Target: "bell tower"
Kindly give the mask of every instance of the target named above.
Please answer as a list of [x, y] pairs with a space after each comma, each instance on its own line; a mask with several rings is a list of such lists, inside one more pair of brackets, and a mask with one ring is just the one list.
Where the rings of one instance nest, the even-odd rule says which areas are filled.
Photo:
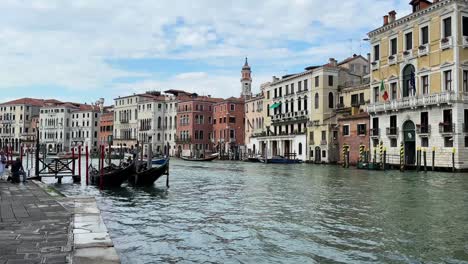
[[252, 81], [251, 74], [251, 69], [249, 65], [248, 64], [248, 60], [246, 56], [244, 66], [242, 67], [241, 76], [241, 97], [245, 98], [244, 99], [252, 97], [251, 86]]

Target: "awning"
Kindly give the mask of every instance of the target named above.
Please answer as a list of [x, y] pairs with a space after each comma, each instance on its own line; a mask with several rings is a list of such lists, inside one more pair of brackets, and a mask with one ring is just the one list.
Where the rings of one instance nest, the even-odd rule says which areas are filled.
[[270, 109], [274, 109], [281, 105], [281, 102], [276, 102], [278, 103], [274, 103], [274, 104], [270, 106]]

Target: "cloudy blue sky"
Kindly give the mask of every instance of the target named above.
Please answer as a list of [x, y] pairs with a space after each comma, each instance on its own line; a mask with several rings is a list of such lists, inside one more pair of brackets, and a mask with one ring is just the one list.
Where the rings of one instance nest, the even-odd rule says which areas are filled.
[[187, 1], [183, 0], [105, 0], [0, 0], [0, 37], [0, 101], [21, 97], [55, 98], [83, 102], [92, 102], [103, 96], [109, 104], [116, 96], [149, 90], [181, 89], [220, 97], [237, 96], [240, 91], [240, 69], [247, 55], [253, 71], [253, 91], [258, 92], [260, 83], [271, 79], [272, 75], [282, 75], [300, 71], [306, 66], [325, 62], [331, 57], [342, 59], [354, 53], [368, 53], [368, 45], [362, 41], [368, 31], [381, 25], [383, 15], [394, 8], [398, 13], [398, 18], [409, 13], [409, 0], [284, 0], [258, 1], [244, 0], [230, 1], [208, 0]]

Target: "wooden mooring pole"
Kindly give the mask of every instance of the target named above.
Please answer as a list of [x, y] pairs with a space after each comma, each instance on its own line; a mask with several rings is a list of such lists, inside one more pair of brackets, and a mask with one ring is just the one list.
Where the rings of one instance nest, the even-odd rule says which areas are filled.
[[82, 146], [80, 145], [78, 148], [78, 174], [80, 180], [81, 178], [81, 153], [82, 151], [81, 150]]
[[384, 172], [386, 168], [386, 163], [387, 151], [386, 147], [384, 147], [383, 154], [383, 168]]
[[86, 166], [85, 170], [86, 172], [86, 185], [90, 184], [89, 183], [89, 149], [88, 144], [85, 149]]
[[104, 145], [101, 145], [100, 151], [101, 149], [100, 162], [100, 178], [99, 176], [100, 182], [100, 190], [104, 189], [103, 188], [104, 180], [103, 181], [104, 173]]
[[452, 150], [452, 172], [455, 172], [455, 154], [456, 150], [455, 146]]
[[72, 175], [75, 175], [75, 150], [73, 147], [71, 151], [72, 153]]
[[424, 168], [424, 172], [427, 172], [427, 161], [426, 148], [423, 148], [423, 154]]
[[435, 147], [432, 147], [432, 171], [435, 171]]
[[417, 147], [417, 166], [416, 170], [419, 172], [420, 171], [421, 157], [421, 152], [420, 147]]

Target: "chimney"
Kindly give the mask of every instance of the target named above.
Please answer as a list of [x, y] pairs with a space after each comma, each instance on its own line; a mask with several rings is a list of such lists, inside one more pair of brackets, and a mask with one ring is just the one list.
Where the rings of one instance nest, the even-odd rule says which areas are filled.
[[383, 24], [385, 27], [388, 23], [389, 18], [388, 15], [384, 15], [386, 16], [383, 16]]
[[329, 60], [329, 64], [334, 67], [338, 66], [337, 65], [337, 61], [333, 58], [330, 58]]
[[396, 14], [397, 14], [395, 10], [393, 10], [388, 13], [389, 18], [388, 22], [391, 23], [395, 21], [396, 19]]

